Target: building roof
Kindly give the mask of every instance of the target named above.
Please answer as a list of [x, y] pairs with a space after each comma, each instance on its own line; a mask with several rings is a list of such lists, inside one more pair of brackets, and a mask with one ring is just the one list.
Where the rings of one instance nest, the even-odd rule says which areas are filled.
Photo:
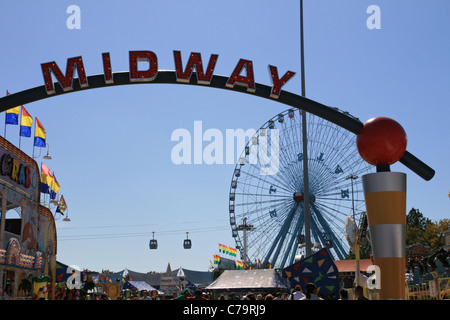
[[[127, 269], [127, 271], [132, 281], [144, 281], [149, 284], [153, 286], [159, 287], [161, 284], [161, 276], [168, 276], [177, 277], [178, 269], [171, 271], [168, 273], [155, 273], [151, 274], [132, 271]], [[185, 269], [183, 269], [187, 281], [197, 286], [200, 285], [206, 285], [210, 284], [213, 280], [213, 273], [211, 272], [196, 271]]]
[[206, 290], [217, 291], [246, 291], [269, 290], [289, 290], [290, 288], [289, 284], [281, 276], [275, 269], [254, 269], [252, 270], [225, 270], [216, 280], [206, 287]]
[[[339, 273], [350, 272], [355, 272], [355, 260], [334, 260], [335, 265], [338, 269]], [[360, 259], [360, 271], [362, 272], [366, 272], [368, 267], [368, 266], [372, 265], [372, 261], [369, 259]]]

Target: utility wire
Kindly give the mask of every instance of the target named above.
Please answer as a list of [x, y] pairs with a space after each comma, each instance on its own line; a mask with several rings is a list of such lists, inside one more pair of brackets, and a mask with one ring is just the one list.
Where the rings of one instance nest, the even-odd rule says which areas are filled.
[[[134, 232], [129, 233], [119, 233], [97, 234], [74, 235], [58, 236], [58, 241], [80, 240], [84, 240], [105, 239], [112, 238], [137, 237], [148, 236], [152, 235], [152, 232], [139, 232], [141, 233]], [[215, 227], [210, 227], [194, 229], [189, 229], [189, 233], [200, 233], [220, 231], [225, 230], [229, 230], [230, 226], [219, 226]], [[168, 235], [183, 234], [186, 232], [186, 228], [182, 230], [172, 230], [157, 232], [156, 235]]]
[[191, 221], [163, 223], [145, 224], [140, 224], [122, 225], [124, 224], [116, 225], [107, 225], [91, 226], [69, 227], [58, 227], [57, 229], [61, 231], [64, 230], [85, 229], [94, 229], [111, 228], [115, 228], [136, 227], [157, 226], [165, 225], [186, 224], [208, 223], [215, 222], [221, 222], [228, 221], [228, 219], [221, 219], [223, 220], [207, 221]]

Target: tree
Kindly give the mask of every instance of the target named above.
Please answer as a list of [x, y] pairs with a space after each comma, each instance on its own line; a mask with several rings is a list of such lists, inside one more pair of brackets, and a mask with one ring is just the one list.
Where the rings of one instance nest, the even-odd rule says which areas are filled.
[[[368, 240], [364, 245], [360, 246], [359, 251], [360, 259], [370, 259], [370, 255], [372, 254], [372, 249], [371, 244]], [[352, 260], [356, 259], [356, 256], [352, 249], [351, 249], [348, 254], [345, 258], [345, 260]]]
[[425, 231], [426, 227], [430, 224], [432, 223], [430, 219], [424, 217], [422, 213], [421, 213], [419, 209], [412, 208], [407, 215], [406, 220], [406, 225], [407, 229], [412, 227], [417, 228], [422, 231]]
[[429, 245], [433, 250], [437, 250], [445, 246], [445, 242], [444, 231], [450, 229], [450, 220], [448, 219], [442, 219], [435, 223], [434, 222], [428, 225], [427, 225], [425, 233], [430, 236], [429, 241]]
[[412, 208], [409, 212], [407, 216], [406, 223], [406, 246], [411, 245], [415, 243], [419, 243], [423, 245], [427, 246], [434, 250], [438, 250], [445, 245], [445, 241], [443, 233], [445, 230], [449, 229], [450, 225], [450, 219], [445, 219], [434, 222], [427, 218], [423, 216], [419, 209]]
[[100, 273], [105, 274], [111, 274], [115, 272], [113, 272], [108, 269], [102, 269], [102, 272]]

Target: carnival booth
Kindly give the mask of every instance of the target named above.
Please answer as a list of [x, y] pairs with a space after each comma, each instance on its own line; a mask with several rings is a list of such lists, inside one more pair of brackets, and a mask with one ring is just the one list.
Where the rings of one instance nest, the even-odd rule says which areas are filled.
[[54, 218], [50, 210], [40, 204], [40, 175], [37, 163], [23, 152], [2, 137], [0, 137], [0, 199], [1, 203], [0, 240], [0, 288], [2, 292], [1, 299], [31, 299], [33, 278], [41, 279], [46, 276], [44, 283], [51, 291], [55, 280], [56, 248], [56, 231]]
[[289, 292], [290, 288], [289, 284], [281, 276], [275, 269], [255, 269], [253, 270], [226, 270], [213, 282], [205, 288], [206, 291], [217, 292], [215, 293], [228, 292], [256, 293], [260, 292], [263, 293], [277, 291]]

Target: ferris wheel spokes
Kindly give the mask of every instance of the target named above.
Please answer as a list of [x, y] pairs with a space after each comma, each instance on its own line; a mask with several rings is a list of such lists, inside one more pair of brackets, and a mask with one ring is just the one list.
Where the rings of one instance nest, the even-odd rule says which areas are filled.
[[[264, 124], [249, 141], [234, 172], [230, 194], [230, 220], [237, 245], [241, 244], [240, 234], [234, 230], [235, 221], [246, 218], [255, 228], [248, 233], [247, 252], [252, 259], [261, 259], [265, 264], [269, 262], [275, 267], [284, 267], [288, 263], [293, 263], [300, 248], [295, 242], [298, 236], [305, 233], [303, 169], [303, 144], [302, 117], [290, 109], [275, 116]], [[317, 246], [321, 245], [329, 248], [333, 255], [340, 258], [345, 257], [348, 246], [345, 237], [345, 218], [364, 204], [361, 180], [345, 179], [350, 174], [360, 176], [368, 172], [370, 168], [360, 157], [356, 149], [355, 136], [334, 124], [310, 114], [307, 121], [308, 179], [311, 218], [314, 222], [310, 227], [311, 234]], [[279, 154], [278, 170], [267, 170], [263, 175], [261, 170], [266, 164], [251, 162], [258, 150], [264, 155]], [[273, 138], [278, 133], [278, 143]]]
[[[327, 221], [317, 208], [313, 202], [310, 207], [312, 208], [315, 215], [315, 216], [322, 227], [324, 231], [329, 238], [332, 241], [334, 249], [339, 259], [344, 259], [346, 254], [344, 249], [341, 245], [341, 241], [339, 240], [330, 226]], [[322, 239], [321, 243], [324, 244], [328, 239]]]
[[[294, 217], [299, 203], [297, 201], [291, 209], [278, 233], [274, 239], [272, 245], [264, 258], [263, 263], [263, 265], [266, 265], [269, 261], [273, 252], [273, 251], [277, 245], [281, 250], [281, 247], [284, 241], [285, 236]], [[273, 263], [275, 264], [277, 257], [279, 253], [279, 249], [278, 252], [272, 259]]]
[[[294, 263], [296, 254], [298, 250], [298, 244], [295, 243], [298, 241], [298, 236], [300, 235], [304, 225], [304, 215], [303, 204], [300, 204], [298, 208], [299, 213], [298, 214], [297, 221], [295, 224], [295, 226], [291, 235], [291, 239], [287, 247], [287, 253], [288, 254], [284, 255], [282, 262], [281, 260], [281, 265], [286, 265], [286, 261], [289, 265]], [[290, 256], [289, 254], [289, 248], [291, 248]], [[288, 261], [288, 257], [289, 255], [289, 259]]]

